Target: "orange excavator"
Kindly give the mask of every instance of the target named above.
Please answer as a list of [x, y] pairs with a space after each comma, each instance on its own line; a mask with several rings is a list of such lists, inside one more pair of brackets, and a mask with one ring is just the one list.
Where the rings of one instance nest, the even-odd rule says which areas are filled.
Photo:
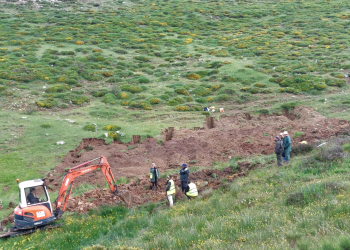
[[[51, 225], [54, 221], [61, 218], [65, 210], [73, 185], [75, 178], [93, 171], [100, 169], [103, 173], [110, 188], [114, 195], [117, 195], [117, 186], [109, 164], [104, 156], [102, 156], [84, 163], [69, 169], [65, 175], [62, 182], [57, 199], [55, 201], [56, 208], [53, 210], [47, 190], [46, 186], [45, 179], [32, 180], [21, 182], [20, 184], [18, 178], [17, 181], [19, 188], [19, 204], [14, 211], [14, 221], [15, 225], [10, 230], [10, 231], [0, 235], [0, 238], [5, 237], [14, 237], [19, 235], [31, 233], [35, 231], [57, 227], [60, 225]], [[99, 163], [94, 165], [90, 164], [95, 161], [99, 161]]]

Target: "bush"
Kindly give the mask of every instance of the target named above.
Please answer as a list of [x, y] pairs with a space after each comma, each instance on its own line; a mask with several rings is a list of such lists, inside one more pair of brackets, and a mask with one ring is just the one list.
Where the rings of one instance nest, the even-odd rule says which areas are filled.
[[80, 105], [87, 102], [90, 102], [90, 99], [88, 97], [84, 96], [73, 96], [71, 100], [73, 104]]
[[121, 129], [121, 127], [117, 125], [105, 125], [107, 126], [103, 127], [103, 130], [110, 131], [117, 131]]
[[173, 99], [173, 100], [168, 101], [167, 105], [168, 104], [170, 106], [175, 106], [179, 104], [176, 100]]
[[41, 127], [44, 128], [51, 128], [51, 124], [42, 124]]
[[152, 105], [157, 104], [161, 103], [159, 102], [161, 101], [157, 98], [152, 98], [150, 101], [150, 102]]
[[197, 80], [201, 78], [201, 76], [195, 73], [189, 73], [187, 76], [188, 79], [193, 80]]
[[48, 99], [41, 101], [36, 101], [36, 105], [39, 107], [51, 108], [55, 106], [57, 104], [55, 100], [52, 98], [48, 98]]
[[95, 125], [92, 124], [86, 125], [82, 128], [87, 131], [96, 132], [97, 128], [96, 129]]
[[188, 96], [189, 94], [187, 90], [183, 88], [178, 88], [180, 89], [175, 89], [174, 92], [177, 92], [175, 93], [183, 95]]
[[281, 105], [282, 110], [286, 110], [289, 111], [294, 110], [294, 108], [298, 105], [294, 102], [288, 102], [290, 103], [285, 103]]
[[121, 90], [133, 93], [139, 93], [143, 91], [143, 88], [138, 86], [133, 86], [125, 84], [121, 86]]
[[222, 81], [227, 82], [236, 82], [237, 80], [237, 79], [231, 76], [223, 76], [222, 79]]
[[62, 93], [68, 90], [69, 89], [71, 88], [67, 85], [55, 85], [55, 86], [48, 88], [44, 91], [47, 93]]
[[151, 81], [149, 79], [143, 76], [139, 78], [138, 77], [138, 82], [141, 83], [148, 83]]
[[303, 135], [304, 134], [306, 133], [302, 132], [295, 132], [293, 136], [293, 138], [297, 138]]
[[297, 144], [297, 145], [292, 147], [291, 154], [291, 156], [303, 155], [308, 153], [312, 151], [314, 149], [313, 145], [309, 144]]
[[116, 104], [117, 102], [116, 96], [114, 94], [110, 93], [109, 93], [105, 95], [104, 95], [102, 99], [102, 103], [103, 102], [107, 104]]

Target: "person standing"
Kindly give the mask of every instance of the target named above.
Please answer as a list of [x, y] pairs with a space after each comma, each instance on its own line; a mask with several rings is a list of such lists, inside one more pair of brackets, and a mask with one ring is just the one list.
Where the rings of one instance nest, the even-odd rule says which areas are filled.
[[196, 186], [195, 183], [194, 183], [190, 181], [188, 181], [188, 186], [186, 188], [186, 193], [185, 193], [188, 198], [188, 199], [192, 199], [193, 197], [197, 197], [198, 195], [198, 191]]
[[171, 208], [173, 205], [173, 194], [175, 194], [176, 193], [175, 186], [174, 182], [170, 176], [167, 176], [167, 184], [166, 189], [167, 195], [169, 202]]
[[290, 158], [291, 144], [291, 140], [289, 136], [287, 131], [284, 131], [283, 143], [284, 147], [284, 151], [285, 159], [286, 163], [290, 163]]
[[152, 163], [150, 170], [150, 180], [152, 184], [152, 190], [156, 190], [157, 192], [157, 182], [159, 178], [159, 172], [157, 168], [155, 163]]
[[284, 148], [282, 139], [279, 138], [279, 136], [275, 136], [276, 143], [275, 148], [275, 152], [277, 159], [277, 165], [278, 167], [282, 166], [282, 155], [284, 151]]
[[187, 164], [185, 163], [183, 164], [182, 165], [182, 169], [181, 169], [179, 174], [180, 174], [181, 185], [182, 191], [185, 195], [186, 192], [185, 189], [187, 186], [188, 179], [189, 173], [189, 169], [188, 171]]

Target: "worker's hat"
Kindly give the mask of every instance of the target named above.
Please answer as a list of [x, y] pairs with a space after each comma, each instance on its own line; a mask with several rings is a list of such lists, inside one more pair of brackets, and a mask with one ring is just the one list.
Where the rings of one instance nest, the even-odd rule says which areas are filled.
[[185, 163], [181, 165], [183, 166], [181, 167], [186, 168], [187, 166], [187, 164]]

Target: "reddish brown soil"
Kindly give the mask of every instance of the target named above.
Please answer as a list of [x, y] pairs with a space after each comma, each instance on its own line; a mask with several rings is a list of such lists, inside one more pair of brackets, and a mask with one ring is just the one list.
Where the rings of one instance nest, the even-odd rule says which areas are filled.
[[[292, 139], [292, 145], [305, 140], [310, 143], [320, 139], [324, 139], [350, 128], [348, 120], [327, 119], [309, 107], [296, 107], [294, 111], [290, 113], [286, 112], [282, 115], [268, 115], [252, 116], [246, 113], [240, 113], [230, 116], [222, 115], [219, 121], [214, 120], [214, 128], [210, 129], [204, 124], [200, 130], [192, 130], [185, 128], [173, 131], [171, 140], [166, 141], [166, 130], [157, 138], [147, 138], [139, 144], [125, 143], [118, 143], [107, 145], [100, 139], [83, 139], [80, 145], [65, 156], [61, 164], [55, 168], [56, 173], [63, 174], [66, 168], [72, 167], [102, 155], [107, 158], [116, 179], [123, 176], [130, 177], [140, 177], [148, 173], [152, 162], [156, 163], [161, 173], [171, 169], [180, 169], [180, 165], [185, 162], [191, 166], [211, 166], [214, 161], [227, 162], [230, 156], [242, 156], [256, 154], [269, 154], [274, 152], [274, 136], [279, 134], [283, 129], [287, 129], [292, 138], [295, 131], [306, 133], [298, 138]], [[103, 186], [105, 181], [101, 172], [87, 174], [75, 180], [75, 184], [86, 183]], [[59, 187], [62, 178], [55, 175], [49, 178], [48, 185]], [[93, 147], [91, 151], [86, 150], [86, 146]], [[164, 143], [156, 143], [161, 139]]]
[[[149, 180], [143, 176], [148, 173], [152, 162], [156, 163], [161, 173], [171, 169], [180, 169], [180, 165], [185, 162], [190, 166], [194, 165], [206, 167], [211, 166], [214, 161], [227, 162], [231, 156], [241, 156], [255, 154], [269, 154], [274, 152], [274, 136], [287, 129], [291, 137], [296, 131], [305, 133], [300, 137], [291, 140], [294, 145], [305, 140], [309, 143], [324, 139], [350, 129], [349, 122], [345, 120], [327, 119], [309, 107], [295, 107], [294, 112], [285, 112], [281, 115], [268, 115], [252, 116], [247, 113], [240, 113], [230, 116], [222, 115], [219, 121], [214, 120], [214, 128], [209, 129], [205, 122], [203, 127], [192, 130], [185, 128], [178, 130], [164, 130], [158, 138], [147, 138], [138, 144], [126, 143], [115, 143], [107, 146], [103, 140], [97, 139], [83, 139], [81, 143], [76, 149], [69, 152], [60, 165], [55, 168], [56, 173], [64, 174], [66, 169], [103, 155], [107, 158], [116, 179], [124, 176], [129, 177], [136, 177], [128, 184], [119, 186], [119, 190], [130, 190], [122, 195], [130, 207], [151, 201], [159, 201], [165, 198], [165, 179], [160, 179], [159, 188], [162, 192], [155, 195], [149, 189]], [[71, 200], [66, 209], [73, 211], [83, 211], [104, 204], [110, 204], [125, 202], [119, 197], [113, 198], [108, 190], [95, 189]], [[75, 185], [82, 183], [104, 186], [105, 180], [102, 172], [93, 172], [76, 179]], [[51, 174], [47, 183], [56, 190], [58, 189], [62, 178]], [[195, 181], [204, 181], [207, 177], [205, 169], [189, 177]], [[208, 182], [209, 187], [216, 188], [221, 182]], [[166, 139], [171, 132], [171, 140]], [[87, 152], [87, 147], [94, 148]], [[178, 182], [176, 174], [173, 179]], [[161, 139], [163, 143], [156, 143]]]
[[[102, 205], [124, 204], [129, 207], [138, 206], [149, 202], [156, 203], [161, 201], [167, 199], [165, 190], [166, 188], [166, 179], [159, 179], [157, 192], [151, 190], [151, 183], [147, 177], [141, 177], [140, 179], [136, 178], [127, 184], [122, 184], [118, 186], [118, 195], [114, 196], [112, 192], [108, 189], [102, 189], [96, 188], [78, 197], [71, 198], [68, 202], [66, 211], [83, 213]], [[193, 182], [195, 182], [199, 192], [209, 188], [216, 189], [224, 185], [223, 180], [225, 179], [230, 182], [235, 178], [246, 175], [248, 170], [253, 167], [250, 162], [239, 163], [240, 168], [236, 174], [233, 174], [232, 168], [226, 168], [222, 171], [215, 169], [210, 170], [206, 169], [197, 172], [190, 175]], [[180, 180], [177, 174], [172, 175], [177, 190], [175, 200], [181, 199], [185, 196], [181, 191], [180, 184]]]
[[[227, 162], [231, 156], [242, 156], [256, 154], [269, 154], [274, 152], [274, 136], [287, 129], [292, 138], [295, 131], [305, 133], [300, 137], [291, 140], [294, 145], [305, 140], [310, 143], [350, 130], [350, 125], [347, 120], [327, 119], [309, 107], [296, 107], [293, 112], [285, 112], [281, 115], [268, 115], [252, 116], [246, 113], [238, 113], [231, 116], [222, 115], [219, 121], [215, 120], [214, 125], [211, 129], [204, 123], [203, 127], [192, 130], [185, 128], [178, 130], [164, 130], [158, 138], [147, 138], [138, 144], [126, 143], [116, 143], [109, 145], [105, 144], [104, 140], [96, 139], [83, 139], [80, 145], [65, 156], [61, 164], [55, 168], [55, 173], [64, 174], [65, 170], [102, 155], [107, 158], [116, 179], [124, 176], [133, 177], [130, 183], [118, 185], [119, 195], [115, 198], [108, 189], [95, 189], [85, 193], [81, 196], [72, 198], [68, 202], [66, 211], [86, 212], [103, 204], [125, 203], [130, 207], [149, 202], [158, 202], [166, 198], [165, 187], [166, 179], [159, 179], [159, 192], [155, 193], [150, 190], [150, 181], [145, 176], [148, 172], [152, 162], [156, 163], [161, 173], [171, 169], [180, 169], [180, 165], [185, 162], [189, 165], [190, 172], [193, 165], [206, 167], [211, 166], [214, 161]], [[223, 171], [206, 169], [195, 173], [190, 174], [190, 179], [196, 183], [199, 190], [210, 188], [217, 188], [223, 185], [220, 179], [225, 178], [230, 181], [234, 178], [246, 174], [251, 168], [256, 167], [247, 162], [239, 163], [240, 169], [239, 174], [232, 174], [230, 167]], [[102, 172], [93, 172], [77, 178], [75, 184], [87, 183], [104, 186], [105, 180]], [[56, 191], [60, 186], [62, 177], [51, 173], [47, 178], [47, 184]], [[177, 187], [181, 184], [176, 173], [173, 177]], [[176, 200], [184, 195], [178, 190]], [[213, 172], [218, 177], [213, 179]], [[161, 139], [163, 143], [157, 143]]]

